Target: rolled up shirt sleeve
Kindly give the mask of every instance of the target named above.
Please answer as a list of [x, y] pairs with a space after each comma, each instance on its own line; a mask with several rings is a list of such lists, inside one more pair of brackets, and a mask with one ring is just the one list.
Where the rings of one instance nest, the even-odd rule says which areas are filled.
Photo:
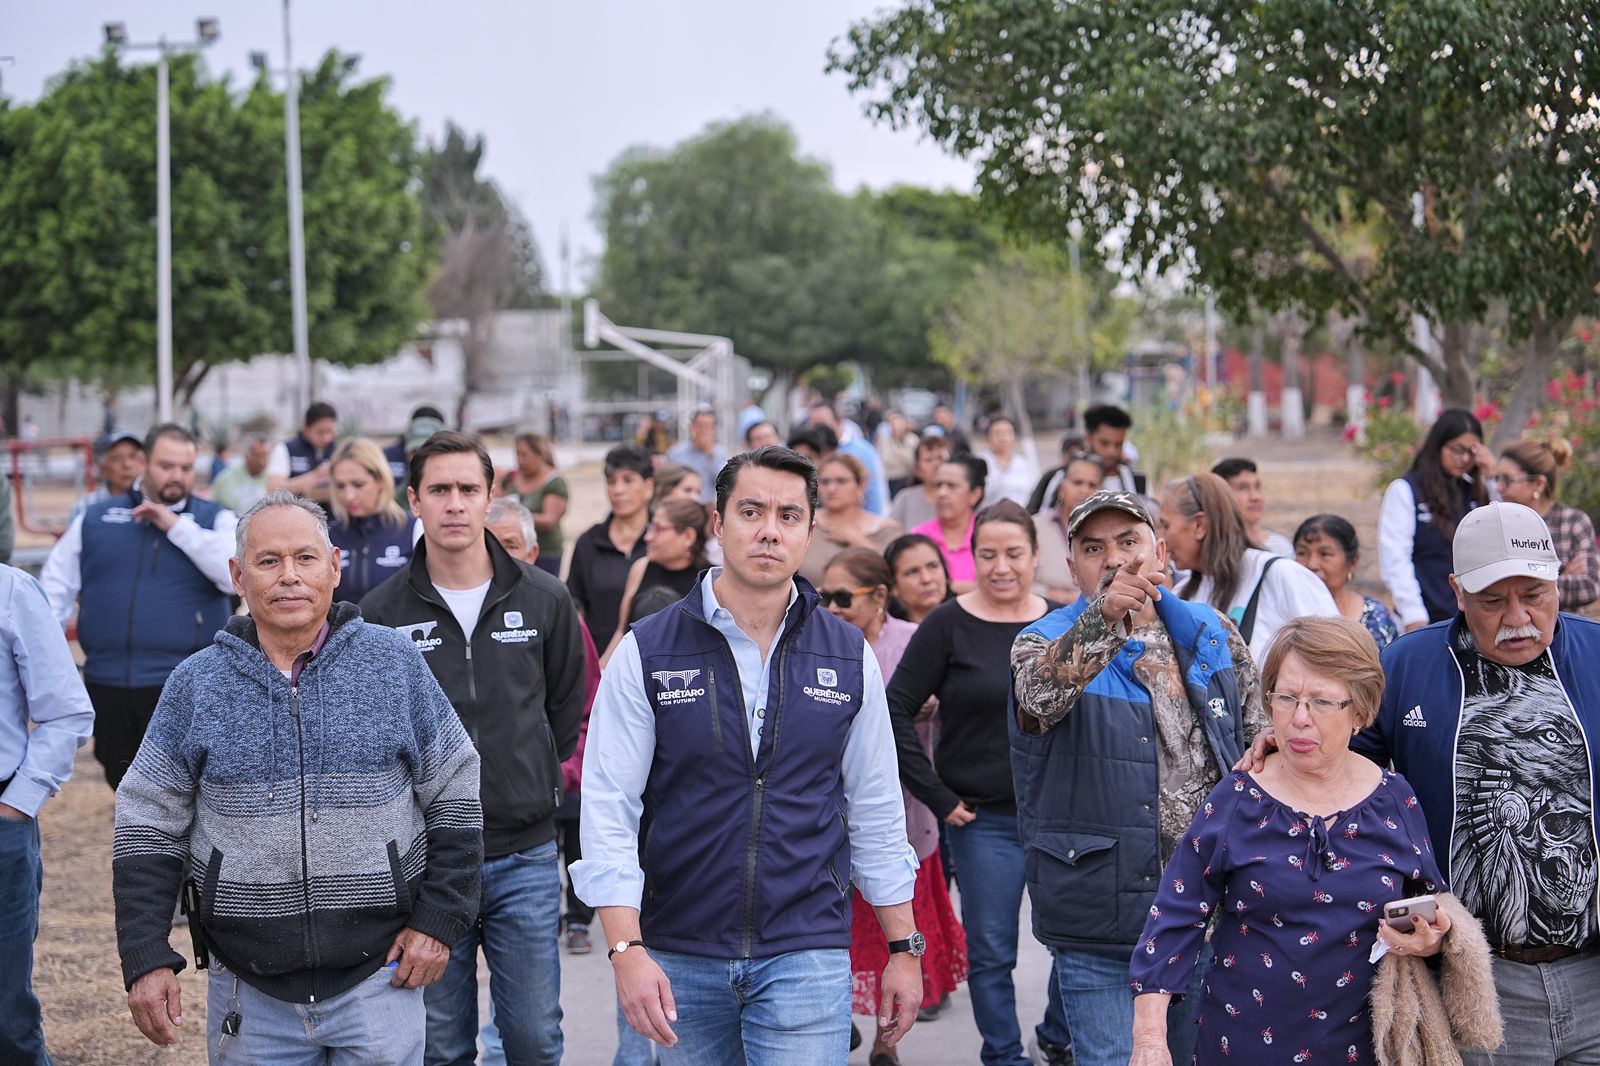
[[22, 756], [0, 801], [33, 817], [47, 798], [55, 794], [72, 773], [76, 749], [85, 743], [93, 730], [94, 712], [66, 641], [53, 617], [50, 605], [38, 583], [21, 572], [11, 570], [5, 615], [0, 621], [0, 639], [10, 651], [16, 671], [21, 714], [13, 725], [21, 730]]
[[182, 551], [199, 570], [222, 592], [232, 594], [234, 590], [228, 564], [234, 553], [237, 516], [230, 510], [223, 508], [216, 514], [212, 530], [201, 528], [191, 517], [183, 514], [167, 533], [168, 540]]
[[583, 796], [580, 812], [580, 841], [583, 858], [572, 864], [569, 871], [577, 895], [592, 907], [619, 906], [640, 909], [645, 881], [638, 854], [638, 831], [643, 805], [642, 797], [655, 751], [655, 718], [643, 686], [641, 661], [635, 637], [630, 633], [620, 642], [601, 678], [591, 710], [583, 764]]
[[887, 907], [912, 900], [919, 861], [908, 841], [895, 744], [880, 667], [871, 649], [864, 644], [864, 673], [863, 702], [850, 727], [842, 760], [843, 787], [847, 804], [851, 857], [851, 878], [868, 904]]

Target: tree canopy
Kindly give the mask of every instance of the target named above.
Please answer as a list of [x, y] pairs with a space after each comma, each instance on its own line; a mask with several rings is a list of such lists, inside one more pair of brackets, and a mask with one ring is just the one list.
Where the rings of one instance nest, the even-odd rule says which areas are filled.
[[[156, 79], [153, 65], [126, 66], [111, 52], [65, 71], [33, 105], [0, 107], [0, 337], [0, 367], [12, 380], [71, 377], [101, 381], [112, 388], [151, 380], [156, 328]], [[170, 58], [174, 366], [180, 397], [187, 398], [213, 365], [291, 347], [283, 99], [264, 75], [241, 94], [224, 79], [210, 78], [193, 55]], [[420, 172], [415, 130], [385, 103], [386, 79], [359, 81], [332, 51], [301, 81], [300, 106], [308, 303], [312, 357], [347, 365], [382, 360], [411, 338], [427, 310], [420, 296], [433, 266], [418, 195]]]
[[[1560, 331], [1575, 314], [1594, 310], [1600, 274], [1600, 103], [1600, 24], [1592, 4], [1566, 0], [1441, 0], [1405, 5], [1349, 0], [1240, 5], [1222, 0], [1143, 0], [1059, 4], [1038, 0], [915, 0], [900, 9], [857, 23], [830, 56], [880, 120], [923, 128], [935, 141], [976, 161], [982, 198], [1024, 231], [1050, 241], [1078, 222], [1093, 242], [1111, 242], [1135, 271], [1178, 269], [1205, 285], [1237, 316], [1292, 307], [1358, 316], [1370, 335], [1404, 349], [1439, 377], [1451, 402], [1470, 402], [1473, 383], [1464, 330], [1497, 309], [1517, 337]], [[1408, 330], [1414, 311], [1442, 326], [1443, 352], [1418, 348]]]

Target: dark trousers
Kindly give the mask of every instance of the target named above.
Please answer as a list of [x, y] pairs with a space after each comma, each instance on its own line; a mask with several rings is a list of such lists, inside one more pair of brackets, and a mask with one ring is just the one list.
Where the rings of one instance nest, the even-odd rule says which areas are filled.
[[[594, 910], [580, 899], [575, 891], [570, 873], [571, 864], [582, 858], [579, 829], [580, 824], [576, 814], [576, 801], [570, 799], [564, 802], [561, 814], [555, 821], [558, 845], [561, 852], [562, 868], [566, 878], [564, 925], [589, 925], [594, 917]], [[574, 808], [573, 817], [567, 819], [565, 808], [569, 802]]]
[[51, 1060], [45, 1049], [40, 1005], [34, 993], [32, 983], [33, 949], [38, 927], [42, 870], [38, 825], [33, 819], [17, 821], [0, 817], [0, 1062], [22, 1066], [50, 1066]]
[[109, 785], [115, 790], [126, 773], [140, 745], [155, 711], [163, 686], [125, 688], [86, 683], [86, 688], [95, 712], [94, 735], [94, 756], [103, 767]]
[[537, 558], [534, 565], [559, 579], [562, 560], [562, 556], [558, 553], [551, 555], [540, 554]]

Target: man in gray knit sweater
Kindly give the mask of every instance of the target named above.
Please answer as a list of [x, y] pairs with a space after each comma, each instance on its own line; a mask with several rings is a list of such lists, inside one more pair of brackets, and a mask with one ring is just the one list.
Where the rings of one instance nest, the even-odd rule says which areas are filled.
[[483, 856], [478, 756], [458, 718], [410, 640], [390, 628], [367, 625], [349, 603], [331, 604], [340, 569], [321, 507], [280, 490], [262, 499], [239, 520], [232, 578], [251, 615], [232, 619], [210, 647], [182, 662], [167, 683], [149, 730], [118, 792], [113, 860], [118, 945], [134, 1021], [158, 1046], [174, 1043], [182, 1016], [176, 974], [185, 962], [168, 944], [173, 902], [186, 875], [198, 886], [197, 922], [210, 956], [206, 1042], [212, 1061], [314, 1061], [318, 1049], [373, 1065], [421, 1063], [425, 1021], [422, 988], [443, 974], [452, 943], [476, 921]]

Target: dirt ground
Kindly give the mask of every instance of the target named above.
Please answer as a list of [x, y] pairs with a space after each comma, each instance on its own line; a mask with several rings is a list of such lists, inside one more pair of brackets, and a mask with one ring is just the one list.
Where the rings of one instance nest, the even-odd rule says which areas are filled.
[[[44, 808], [41, 822], [45, 873], [40, 935], [36, 947], [35, 985], [44, 1007], [47, 1040], [59, 1066], [133, 1066], [144, 1063], [203, 1064], [204, 982], [191, 968], [181, 976], [185, 1020], [179, 1047], [165, 1051], [155, 1048], [134, 1028], [127, 1012], [115, 942], [110, 882], [110, 844], [114, 797], [88, 750], [81, 751], [73, 780]], [[1288, 536], [1303, 517], [1323, 510], [1342, 514], [1355, 524], [1368, 550], [1359, 567], [1357, 585], [1372, 594], [1382, 590], [1377, 578], [1376, 534], [1379, 494], [1372, 486], [1370, 468], [1330, 434], [1294, 444], [1241, 441], [1232, 452], [1257, 456], [1268, 497], [1267, 527]], [[569, 544], [585, 526], [603, 515], [605, 505], [598, 467], [592, 464], [566, 471], [575, 499], [566, 526]], [[179, 928], [173, 938], [175, 949], [189, 958], [188, 930]], [[1041, 455], [1053, 455], [1053, 442], [1041, 437]], [[581, 1037], [569, 1030], [569, 1051]]]

